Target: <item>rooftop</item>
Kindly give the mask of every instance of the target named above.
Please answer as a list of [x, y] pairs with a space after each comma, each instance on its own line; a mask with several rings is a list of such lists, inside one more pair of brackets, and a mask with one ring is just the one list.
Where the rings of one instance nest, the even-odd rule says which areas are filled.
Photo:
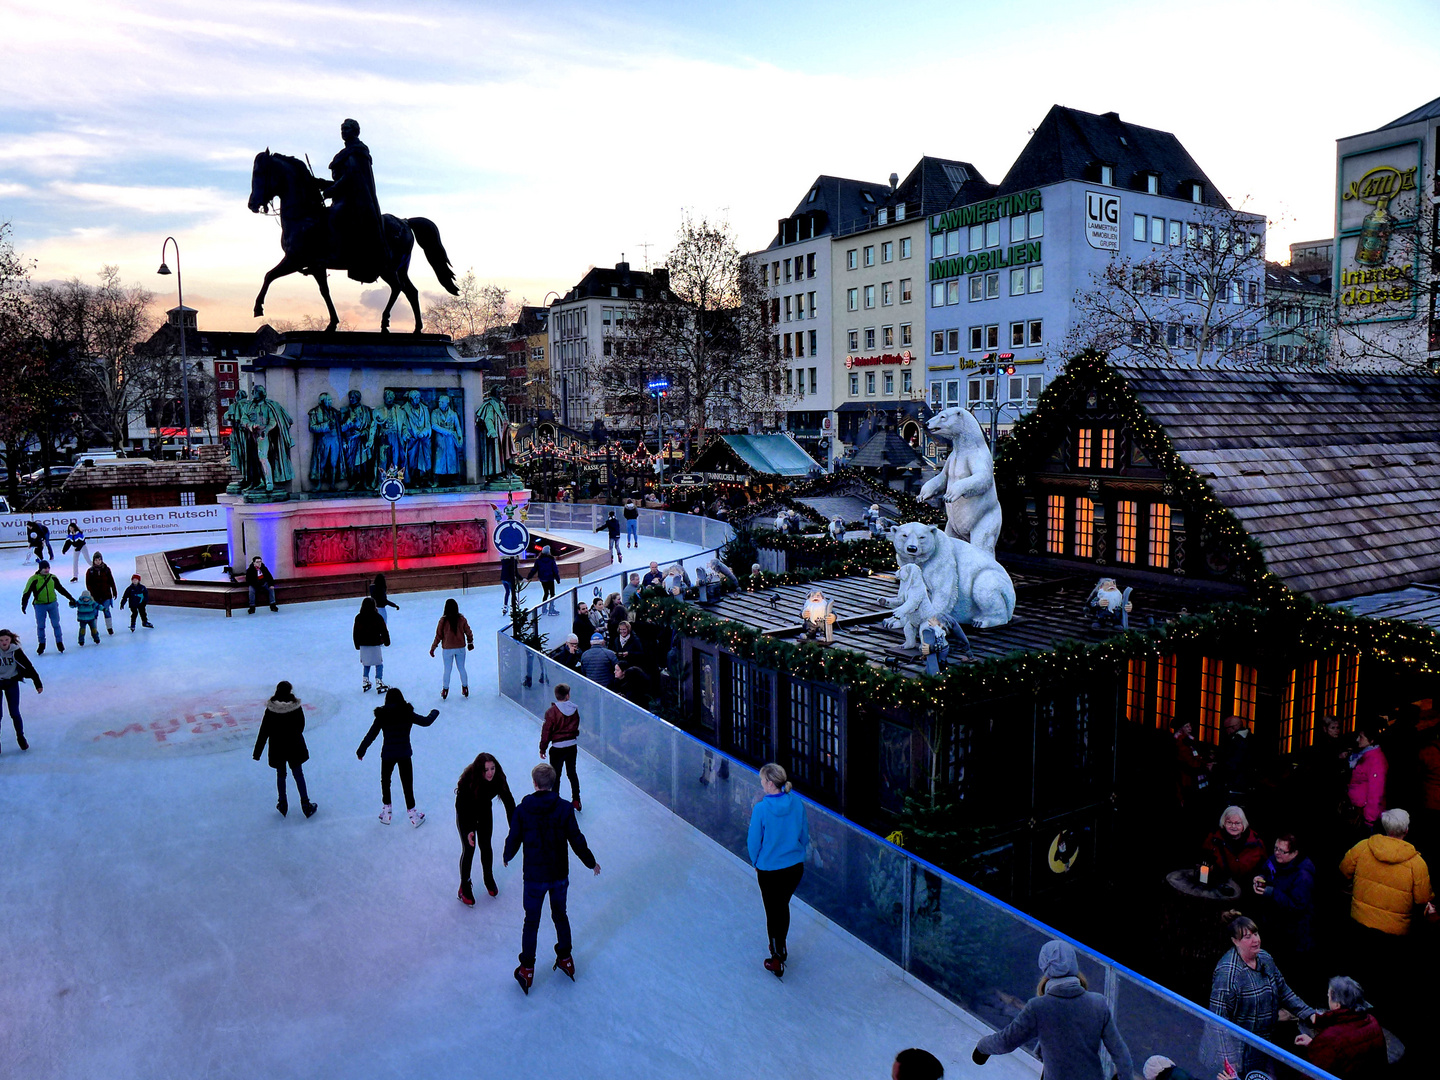
[[803, 477], [821, 468], [787, 432], [756, 435], [733, 434], [719, 437], [745, 464], [758, 473], [772, 476]]

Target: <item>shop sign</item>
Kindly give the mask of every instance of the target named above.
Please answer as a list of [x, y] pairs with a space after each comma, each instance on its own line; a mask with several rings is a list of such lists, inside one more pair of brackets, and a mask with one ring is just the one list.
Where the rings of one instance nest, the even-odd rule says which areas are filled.
[[1336, 268], [1337, 299], [1342, 323], [1366, 323], [1414, 319], [1418, 308], [1417, 276], [1420, 266], [1416, 230], [1420, 207], [1417, 179], [1421, 158], [1421, 142], [1413, 140], [1342, 156], [1338, 177], [1337, 218], [1340, 226], [1339, 257]]
[[1108, 192], [1086, 191], [1086, 238], [1089, 246], [1096, 249], [1118, 251], [1120, 247], [1120, 195]]
[[909, 366], [912, 362], [912, 354], [908, 349], [898, 354], [889, 353], [873, 356], [855, 356], [847, 355], [845, 361], [845, 368], [891, 365]]
[[929, 231], [933, 234], [1004, 218], [1041, 209], [1042, 205], [1042, 196], [1039, 188], [960, 207], [932, 216]]
[[706, 481], [715, 482], [746, 483], [748, 479], [745, 475], [732, 473], [706, 472], [702, 474]]
[[957, 256], [930, 261], [929, 277], [931, 281], [984, 272], [1008, 267], [1042, 262], [1042, 241], [1033, 241], [961, 256]]

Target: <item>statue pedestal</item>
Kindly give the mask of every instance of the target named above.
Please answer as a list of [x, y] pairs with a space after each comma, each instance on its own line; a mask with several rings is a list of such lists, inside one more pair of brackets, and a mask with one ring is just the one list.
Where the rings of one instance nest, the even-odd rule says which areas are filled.
[[[231, 565], [240, 574], [253, 556], [260, 554], [276, 579], [299, 579], [353, 572], [385, 572], [392, 569], [391, 504], [377, 496], [308, 498], [302, 495], [260, 502], [242, 495], [217, 495], [217, 501], [225, 507]], [[523, 490], [506, 492], [474, 491], [438, 494], [420, 493], [407, 495], [394, 506], [402, 568], [496, 562], [500, 558], [491, 541], [498, 507], [502, 519], [508, 503], [517, 516], [531, 494]]]

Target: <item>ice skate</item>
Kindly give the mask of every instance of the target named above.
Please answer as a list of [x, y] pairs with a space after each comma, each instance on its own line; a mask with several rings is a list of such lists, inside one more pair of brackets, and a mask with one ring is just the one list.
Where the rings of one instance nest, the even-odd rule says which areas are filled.
[[413, 827], [417, 828], [425, 822], [425, 813], [412, 808], [407, 811], [409, 820]]
[[254, 606], [249, 606], [247, 613], [253, 615], [256, 610]]
[[387, 693], [390, 688], [381, 680], [377, 680], [376, 685], [376, 693], [383, 694]]
[[276, 809], [280, 812], [282, 816], [288, 816], [288, 803], [283, 800], [277, 802]]
[[269, 606], [270, 611], [278, 613], [278, 606], [272, 603]]
[[57, 640], [56, 645], [57, 651], [62, 654], [65, 650], [63, 643]]
[[553, 965], [552, 970], [559, 969], [575, 982], [575, 968], [571, 957], [567, 956], [565, 957], [558, 957]]
[[467, 906], [474, 906], [475, 902], [471, 882], [467, 880], [461, 883], [457, 895], [458, 899]]
[[312, 802], [302, 802], [302, 808], [304, 815], [307, 819], [313, 816], [318, 809], [318, 805]]
[[141, 624], [146, 628], [154, 628], [154, 624], [148, 621], [145, 621]]
[[135, 624], [133, 622], [130, 626], [130, 632], [135, 632], [136, 628]]
[[582, 808], [580, 797], [577, 795], [572, 798], [572, 807], [576, 812], [580, 812]]
[[519, 984], [521, 989], [527, 996], [533, 983], [534, 972], [534, 968], [521, 965], [516, 968], [514, 972], [514, 977]]
[[85, 639], [83, 633], [79, 636], [79, 641], [78, 643], [81, 648], [85, 645]]
[[113, 626], [107, 625], [107, 636], [113, 636], [114, 633]]
[[17, 744], [20, 750], [24, 751], [28, 750], [28, 742], [24, 736], [17, 733], [16, 738]]
[[369, 692], [372, 688], [372, 682], [367, 678], [362, 679], [362, 692]]
[[46, 643], [42, 641], [38, 645], [36, 655], [43, 655], [46, 649]]
[[462, 696], [468, 698], [469, 694], [468, 686], [462, 686], [461, 690]]
[[442, 700], [448, 699], [448, 688], [442, 688], [441, 694]]
[[778, 978], [783, 978], [785, 970], [785, 962], [778, 958], [772, 956], [764, 961], [763, 965], [766, 970], [771, 972]]
[[493, 878], [494, 877], [487, 876], [485, 882], [486, 890], [489, 896], [494, 897], [498, 896], [498, 888]]
[[384, 804], [378, 819], [384, 824], [390, 824], [392, 820], [392, 808], [390, 804]]

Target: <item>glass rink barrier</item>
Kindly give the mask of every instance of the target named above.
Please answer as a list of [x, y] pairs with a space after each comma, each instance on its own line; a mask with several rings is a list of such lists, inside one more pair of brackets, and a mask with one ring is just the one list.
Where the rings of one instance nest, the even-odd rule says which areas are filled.
[[[1166, 1057], [1197, 1080], [1210, 1080], [1233, 1073], [1242, 1078], [1308, 1076], [1324, 1079], [1330, 1076], [1283, 1048], [1258, 1037], [807, 799], [811, 843], [798, 898], [902, 969], [906, 974], [994, 1029], [1004, 1027], [1037, 989], [1039, 948], [1052, 937], [1067, 940], [1076, 948], [1089, 988], [1106, 995], [1139, 1074], [1152, 1054]], [[558, 682], [566, 682], [585, 722], [580, 748], [748, 864], [746, 840], [752, 807], [762, 797], [757, 771], [518, 642], [505, 630], [497, 635], [499, 691], [540, 721]], [[649, 523], [685, 535], [709, 540], [705, 529], [681, 522], [685, 515], [654, 514]], [[562, 610], [573, 610], [575, 589], [557, 598]], [[758, 894], [738, 901], [759, 904]], [[579, 588], [587, 599], [592, 582]]]
[[[732, 537], [735, 531], [728, 523], [697, 515], [669, 511], [640, 508], [636, 531], [641, 536], [664, 539], [705, 549], [717, 549]], [[525, 507], [525, 524], [536, 530], [561, 530], [594, 531], [613, 512], [621, 522], [622, 540], [624, 535], [623, 504], [547, 503], [529, 502]], [[698, 554], [686, 556], [686, 566], [692, 565]], [[704, 552], [707, 558], [714, 552], [708, 550]], [[742, 571], [748, 573], [748, 565]]]

